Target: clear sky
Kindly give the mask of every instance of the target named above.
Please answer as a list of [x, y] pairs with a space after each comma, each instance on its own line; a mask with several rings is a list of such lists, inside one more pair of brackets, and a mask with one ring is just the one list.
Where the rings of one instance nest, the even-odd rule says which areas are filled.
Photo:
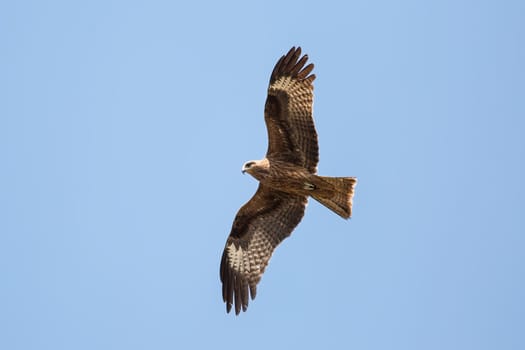
[[[0, 6], [0, 349], [291, 349], [525, 349], [525, 1], [266, 1], [207, 1], [5, 1]], [[260, 284], [257, 298], [239, 318], [226, 313], [220, 294], [219, 261], [237, 209], [253, 195], [257, 182], [239, 171], [246, 160], [263, 158], [267, 144], [263, 110], [269, 76], [276, 60], [293, 45], [300, 45], [315, 64], [315, 117], [320, 143], [320, 175], [358, 176], [353, 218], [347, 222], [312, 200], [295, 233], [277, 249]]]

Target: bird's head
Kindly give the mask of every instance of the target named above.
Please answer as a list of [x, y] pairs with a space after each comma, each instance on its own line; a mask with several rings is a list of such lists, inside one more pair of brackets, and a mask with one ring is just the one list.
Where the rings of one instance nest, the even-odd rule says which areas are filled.
[[258, 179], [262, 176], [268, 172], [269, 167], [269, 163], [267, 159], [262, 159], [264, 160], [255, 160], [249, 161], [245, 163], [244, 164], [242, 168], [242, 173], [248, 173]]

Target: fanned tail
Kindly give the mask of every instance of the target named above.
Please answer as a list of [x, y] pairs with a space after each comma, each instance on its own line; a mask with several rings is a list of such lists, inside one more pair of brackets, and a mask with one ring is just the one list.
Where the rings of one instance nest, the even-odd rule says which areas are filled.
[[357, 182], [357, 179], [353, 177], [331, 177], [315, 176], [315, 189], [312, 190], [311, 196], [316, 200], [340, 216], [346, 219], [350, 218], [352, 213], [352, 201], [354, 193], [354, 189]]

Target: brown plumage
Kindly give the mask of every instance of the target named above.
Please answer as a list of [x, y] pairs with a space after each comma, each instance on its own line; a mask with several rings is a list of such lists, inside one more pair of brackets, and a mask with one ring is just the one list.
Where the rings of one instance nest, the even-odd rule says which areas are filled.
[[239, 314], [241, 309], [246, 312], [250, 296], [255, 299], [257, 286], [274, 250], [281, 241], [288, 237], [303, 217], [309, 195], [342, 217], [347, 218], [351, 217], [352, 203], [356, 178], [350, 177], [329, 177], [317, 176], [317, 165], [319, 160], [317, 135], [313, 119], [313, 83], [315, 76], [312, 72], [314, 64], [305, 65], [309, 56], [301, 56], [301, 49], [293, 47], [288, 53], [280, 58], [271, 75], [265, 107], [265, 120], [268, 132], [268, 150], [265, 158], [258, 161], [250, 161], [244, 164], [243, 170], [257, 179], [260, 183], [255, 194], [237, 213], [222, 256], [220, 271], [223, 298], [228, 312], [235, 306], [235, 313]]

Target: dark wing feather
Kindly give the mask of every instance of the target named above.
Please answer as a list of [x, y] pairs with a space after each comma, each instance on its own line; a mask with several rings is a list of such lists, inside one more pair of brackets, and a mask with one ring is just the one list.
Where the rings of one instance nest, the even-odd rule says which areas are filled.
[[256, 193], [238, 212], [235, 219], [222, 256], [220, 271], [223, 298], [228, 313], [235, 304], [235, 311], [238, 315], [241, 309], [246, 312], [250, 295], [253, 300], [256, 295], [256, 287], [262, 276], [272, 254], [277, 245], [289, 235], [302, 219], [307, 201], [306, 197], [287, 194], [270, 189], [261, 184]]
[[309, 56], [305, 55], [300, 58], [301, 49], [295, 47], [279, 59], [271, 75], [265, 107], [265, 120], [267, 127], [269, 141], [268, 145], [267, 158], [279, 158], [306, 168], [313, 173], [317, 173], [318, 156], [318, 141], [313, 118], [313, 82], [315, 78], [315, 74], [310, 74], [314, 67], [313, 63], [304, 67]]

